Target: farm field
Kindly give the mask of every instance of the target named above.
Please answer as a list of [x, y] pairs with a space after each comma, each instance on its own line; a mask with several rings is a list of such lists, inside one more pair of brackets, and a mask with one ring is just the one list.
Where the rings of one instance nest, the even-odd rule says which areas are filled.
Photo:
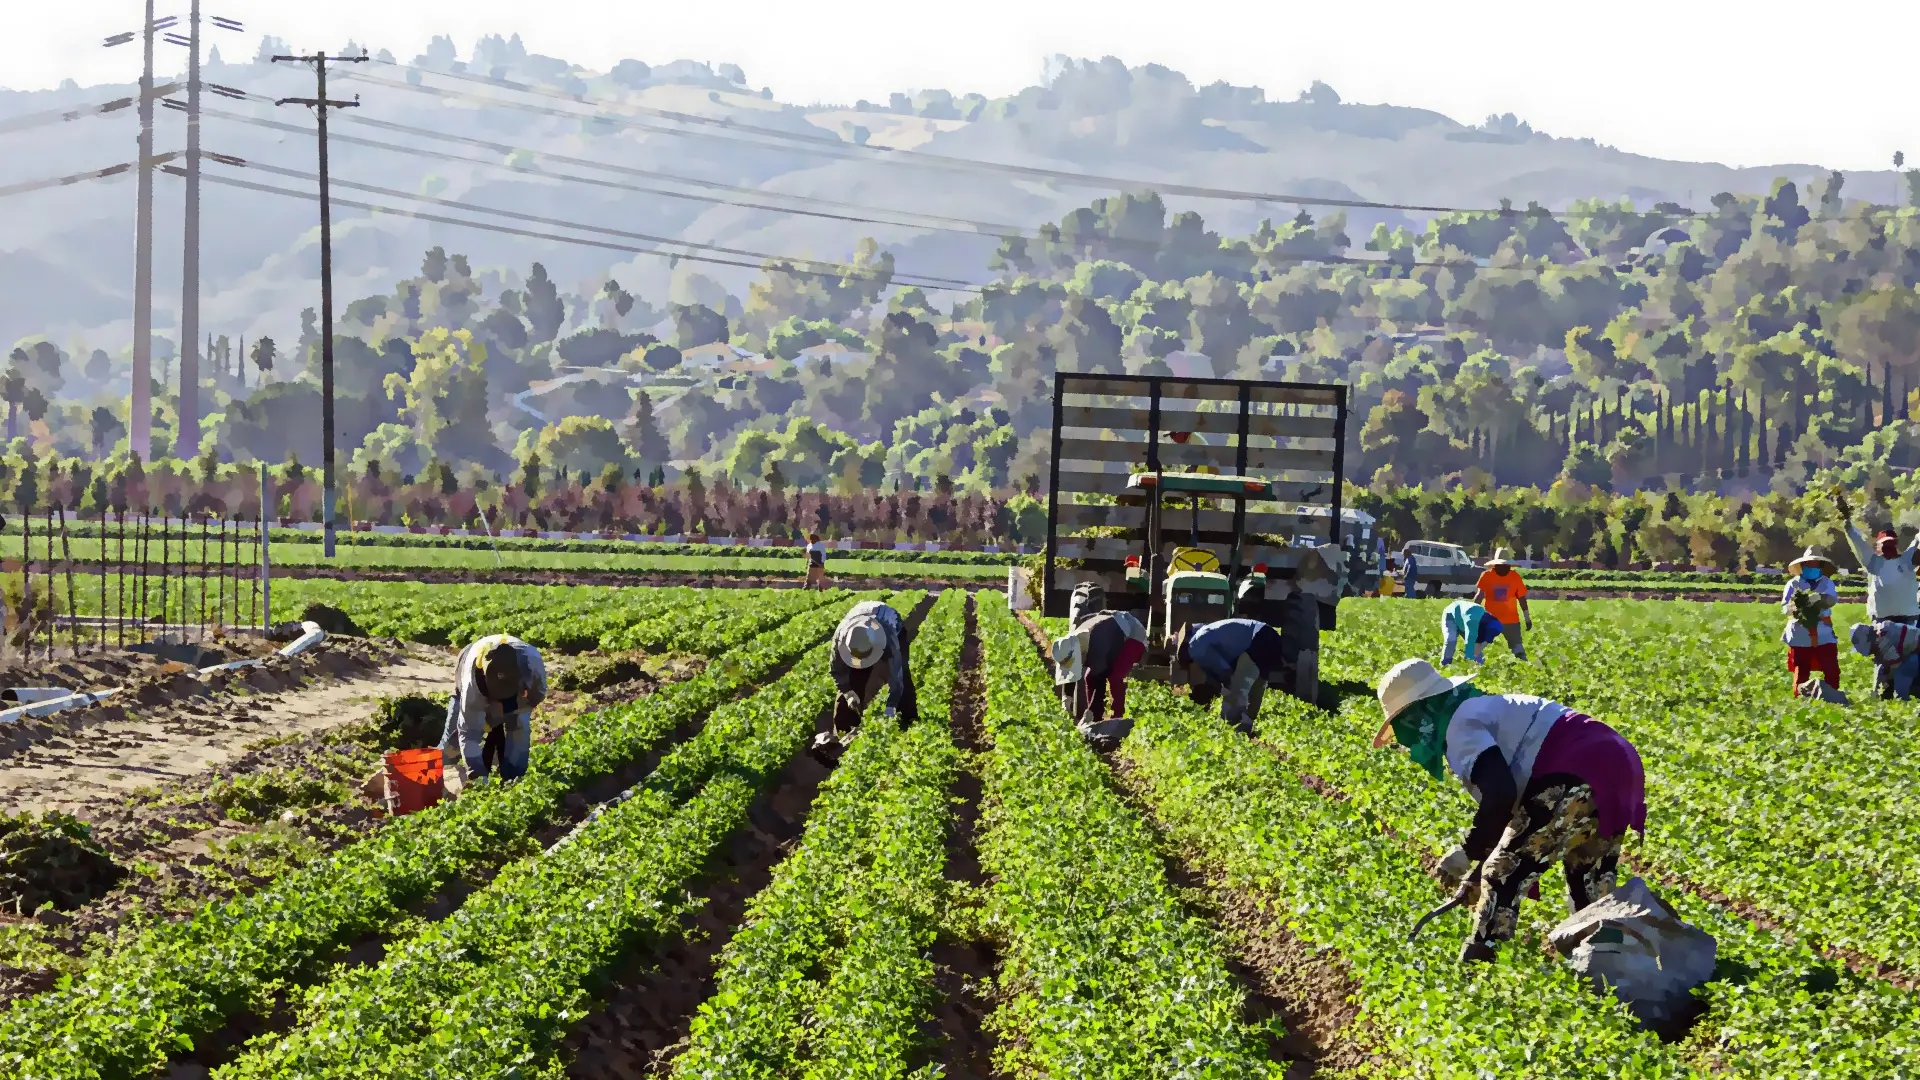
[[[1580, 984], [1542, 944], [1564, 907], [1564, 886], [1550, 873], [1515, 942], [1490, 969], [1463, 972], [1453, 961], [1468, 916], [1446, 915], [1410, 946], [1405, 930], [1445, 894], [1425, 870], [1464, 833], [1472, 805], [1398, 754], [1368, 749], [1380, 716], [1371, 685], [1398, 658], [1438, 654], [1441, 601], [1349, 600], [1323, 647], [1324, 708], [1270, 694], [1253, 740], [1163, 686], [1135, 684], [1135, 732], [1109, 756], [1090, 751], [1061, 712], [1031, 631], [996, 591], [886, 594], [906, 617], [922, 721], [899, 729], [874, 709], [830, 770], [803, 751], [832, 697], [825, 642], [854, 593], [830, 592], [275, 581], [276, 618], [325, 601], [372, 634], [450, 646], [501, 628], [581, 659], [632, 651], [705, 657], [699, 673], [622, 700], [581, 699], [577, 713], [536, 747], [529, 777], [368, 828], [323, 854], [157, 921], [137, 923], [62, 963], [70, 979], [0, 1006], [0, 1075], [30, 1077], [662, 1076], [705, 1077], [1893, 1077], [1920, 1074], [1920, 855], [1912, 849], [1915, 704], [1866, 700], [1845, 709], [1790, 700], [1777, 612], [1762, 604], [1538, 600], [1526, 664], [1490, 646], [1484, 686], [1552, 696], [1614, 725], [1635, 742], [1648, 766], [1650, 828], [1625, 861], [1720, 942], [1721, 968], [1685, 1029], [1656, 1035]], [[1862, 691], [1870, 669], [1848, 654], [1845, 685]]]
[[[804, 559], [798, 547], [770, 555], [766, 549], [722, 548], [719, 553], [654, 552], [647, 545], [610, 543], [598, 548], [583, 543], [503, 544], [498, 552], [487, 546], [444, 547], [421, 544], [352, 543], [343, 536], [333, 560], [324, 559], [324, 546], [313, 542], [283, 543], [276, 536], [270, 554], [276, 570], [291, 573], [320, 567], [342, 571], [462, 571], [478, 573], [506, 571], [639, 575], [648, 574], [790, 577], [804, 577]], [[935, 561], [925, 557], [949, 553], [843, 552], [829, 552], [829, 574], [837, 578], [900, 577], [988, 581], [1005, 581], [1005, 561]], [[196, 535], [189, 539], [176, 536], [168, 545], [169, 559], [197, 566], [204, 548]], [[87, 537], [69, 539], [73, 560], [82, 564], [97, 562], [101, 553], [101, 540]], [[17, 533], [0, 538], [0, 557], [20, 558], [24, 539]], [[119, 539], [106, 540], [108, 559], [119, 558]], [[44, 560], [43, 537], [35, 534], [35, 561]], [[161, 545], [151, 540], [149, 560], [158, 563]]]

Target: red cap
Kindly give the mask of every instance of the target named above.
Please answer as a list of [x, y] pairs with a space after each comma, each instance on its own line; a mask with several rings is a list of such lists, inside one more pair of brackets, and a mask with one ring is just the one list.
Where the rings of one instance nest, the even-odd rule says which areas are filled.
[[1895, 531], [1891, 529], [1881, 529], [1876, 534], [1876, 539], [1897, 539], [1897, 535]]

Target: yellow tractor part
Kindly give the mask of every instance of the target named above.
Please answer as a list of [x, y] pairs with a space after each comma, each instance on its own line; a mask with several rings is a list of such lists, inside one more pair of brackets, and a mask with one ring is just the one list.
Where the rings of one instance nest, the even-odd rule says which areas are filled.
[[1220, 573], [1220, 562], [1218, 556], [1202, 548], [1182, 547], [1175, 549], [1169, 563], [1169, 574], [1187, 571], [1211, 573]]

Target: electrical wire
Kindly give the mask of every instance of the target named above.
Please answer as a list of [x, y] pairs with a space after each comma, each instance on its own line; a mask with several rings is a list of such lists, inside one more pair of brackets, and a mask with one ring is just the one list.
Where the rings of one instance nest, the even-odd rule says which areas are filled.
[[[370, 212], [541, 240], [650, 256], [667, 258], [671, 265], [683, 261], [756, 270], [765, 269], [763, 264], [698, 255], [667, 252], [622, 243], [561, 235], [339, 198], [329, 198], [332, 206], [366, 210]], [[301, 192], [226, 176], [202, 175], [203, 182], [317, 202], [318, 192]], [[924, 288], [929, 291], [984, 293], [992, 286], [919, 285], [916, 275], [895, 273], [892, 283]], [[844, 280], [847, 273], [804, 270], [797, 268], [782, 268], [780, 272], [790, 275]], [[169, 165], [162, 170], [170, 175], [184, 177], [184, 168]], [[769, 255], [766, 260], [780, 261], [783, 257]]]
[[[811, 267], [845, 278], [849, 267], [829, 261], [771, 255], [748, 249], [734, 248], [569, 221], [367, 184], [330, 177], [331, 185], [396, 199], [424, 202], [449, 208], [633, 240]], [[320, 177], [314, 173], [220, 154], [215, 160], [232, 167], [241, 167], [317, 183]], [[960, 279], [908, 274], [920, 282], [967, 288], [975, 283]]]
[[[856, 223], [994, 237], [1020, 233], [1017, 227], [872, 207], [754, 189], [554, 153], [352, 115], [344, 115], [336, 120], [356, 123], [422, 139], [434, 139], [489, 150], [502, 155], [525, 154], [564, 165], [661, 180], [751, 197], [718, 197], [542, 170], [533, 176], [688, 201]], [[464, 157], [415, 145], [399, 144], [342, 134], [330, 130], [330, 141], [392, 152], [504, 170], [526, 178], [528, 171], [499, 160]], [[313, 135], [312, 129], [203, 105], [203, 115], [296, 134]], [[795, 207], [771, 204], [762, 199], [785, 200], [805, 205]], [[844, 209], [812, 209], [816, 206]]]
[[[135, 162], [125, 162], [98, 169], [65, 176], [33, 181], [20, 182], [8, 185], [0, 185], [0, 197], [7, 197], [55, 187], [68, 186], [93, 180], [107, 178], [130, 172], [137, 166]], [[153, 156], [153, 163], [159, 165], [181, 155], [178, 151]]]
[[[135, 105], [137, 97], [129, 96], [71, 110], [54, 110], [24, 115], [0, 121], [0, 134], [9, 134], [59, 123], [68, 122], [92, 116], [109, 114]], [[156, 99], [181, 88], [182, 83], [168, 83], [153, 88], [152, 95]]]
[[[421, 85], [360, 72], [346, 72], [343, 77], [411, 91], [581, 119], [597, 119], [671, 135], [697, 135], [739, 142], [743, 135], [782, 141], [842, 159], [990, 172], [1101, 189], [1145, 190], [1200, 199], [1436, 214], [1483, 214], [1513, 216], [1534, 212], [1527, 209], [1466, 207], [1311, 196], [1294, 193], [1260, 192], [1113, 176], [981, 160], [920, 150], [862, 146], [828, 134], [815, 135], [741, 123], [733, 120], [597, 99], [556, 89], [463, 72], [456, 72], [378, 59], [377, 64], [514, 92], [567, 101], [599, 110], [616, 110], [713, 130], [695, 132], [602, 115], [590, 117], [566, 110], [537, 108], [492, 97]], [[1537, 211], [1561, 219], [1604, 216], [1622, 211], [1604, 208], [1587, 211]], [[1668, 220], [1690, 220], [1703, 215], [1697, 213], [1667, 214], [1633, 211], [1638, 216]]]

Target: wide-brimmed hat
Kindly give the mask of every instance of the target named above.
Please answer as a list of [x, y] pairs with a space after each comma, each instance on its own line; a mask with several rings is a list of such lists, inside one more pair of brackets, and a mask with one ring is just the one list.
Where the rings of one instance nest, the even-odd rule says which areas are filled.
[[1426, 659], [1412, 658], [1397, 663], [1380, 680], [1377, 691], [1386, 719], [1374, 738], [1373, 746], [1377, 749], [1388, 745], [1392, 739], [1392, 722], [1395, 717], [1419, 700], [1444, 693], [1472, 680], [1473, 676], [1451, 677], [1442, 674]]
[[1811, 564], [1818, 565], [1828, 576], [1837, 573], [1837, 565], [1830, 559], [1825, 556], [1817, 546], [1808, 546], [1803, 555], [1789, 563], [1787, 568], [1789, 572], [1797, 572], [1801, 567]]
[[1486, 561], [1485, 566], [1490, 568], [1497, 566], [1511, 566], [1510, 550], [1504, 547], [1500, 547], [1495, 550], [1494, 555]]
[[857, 670], [864, 670], [877, 664], [882, 654], [885, 641], [884, 631], [877, 619], [869, 618], [858, 620], [850, 626], [841, 643], [840, 658], [849, 666]]

